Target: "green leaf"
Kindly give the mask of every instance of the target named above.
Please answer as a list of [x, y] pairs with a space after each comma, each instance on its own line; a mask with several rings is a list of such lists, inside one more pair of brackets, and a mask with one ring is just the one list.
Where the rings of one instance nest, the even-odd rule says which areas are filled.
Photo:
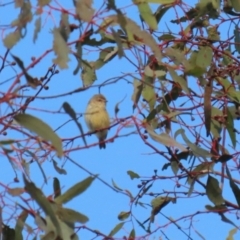
[[120, 222], [122, 223], [118, 223], [111, 231], [108, 236], [111, 237], [115, 235], [118, 231], [120, 231], [125, 223], [126, 222]]
[[52, 160], [54, 169], [60, 174], [66, 175], [67, 173], [65, 169], [58, 167], [57, 162], [54, 160]]
[[139, 10], [140, 14], [144, 21], [148, 24], [151, 29], [156, 30], [158, 28], [156, 19], [153, 15], [151, 9], [148, 4], [147, 2], [143, 1], [136, 0], [132, 0], [134, 4], [136, 4]]
[[232, 6], [236, 12], [240, 12], [240, 2], [237, 0], [230, 0], [232, 5]]
[[95, 177], [89, 177], [83, 180], [84, 181], [79, 182], [66, 191], [65, 193], [57, 197], [55, 200], [56, 203], [60, 203], [62, 204], [66, 203], [71, 200], [75, 197], [81, 194], [90, 187], [92, 183], [95, 179]]
[[237, 228], [239, 227], [230, 220], [221, 212], [218, 214], [222, 217], [221, 218], [222, 221], [230, 224]]
[[158, 198], [154, 198], [151, 202], [152, 208], [150, 220], [152, 222], [154, 222], [154, 216], [158, 214], [161, 210], [163, 208], [171, 202], [174, 203], [176, 202], [176, 199], [175, 198], [167, 197], [156, 197]]
[[142, 91], [143, 89], [143, 85], [142, 81], [138, 79], [134, 79], [133, 84], [134, 90], [131, 100], [132, 98], [133, 104], [133, 112], [136, 107], [141, 96]]
[[103, 49], [102, 49], [99, 55], [99, 58], [96, 62], [95, 60], [94, 66], [96, 70], [99, 69], [114, 58], [118, 53], [118, 48], [116, 47], [108, 47]]
[[134, 240], [136, 235], [135, 233], [135, 229], [133, 228], [130, 233], [128, 239], [130, 240]]
[[52, 130], [50, 126], [45, 123], [41, 120], [31, 115], [27, 114], [19, 114], [15, 116], [14, 119], [17, 123], [31, 131], [36, 133], [36, 134], [44, 139], [44, 140], [49, 141], [50, 141], [56, 150], [57, 153], [59, 157], [63, 156], [62, 142], [61, 140], [56, 133]]
[[41, 17], [37, 18], [34, 25], [35, 25], [33, 38], [33, 42], [35, 43], [37, 39], [39, 32], [40, 34], [41, 28]]
[[227, 166], [226, 167], [226, 172], [229, 179], [229, 183], [233, 193], [234, 193], [234, 195], [240, 209], [240, 190], [238, 186], [233, 180], [229, 170]]
[[210, 175], [209, 174], [206, 186], [206, 193], [210, 201], [216, 205], [221, 205], [225, 202], [222, 196], [222, 190], [220, 189], [218, 180]]
[[46, 5], [50, 4], [51, 0], [38, 0], [38, 6], [43, 7]]
[[75, 7], [76, 11], [76, 15], [78, 16], [80, 20], [87, 22], [93, 21], [92, 20], [92, 19], [94, 15], [95, 11], [92, 7], [91, 4], [92, 6], [92, 1], [75, 1], [76, 6]]
[[7, 145], [15, 143], [15, 140], [14, 140], [8, 139], [10, 140], [4, 140], [0, 141], [0, 145]]
[[174, 174], [177, 175], [177, 173], [179, 169], [179, 165], [177, 161], [171, 161], [171, 168]]
[[212, 48], [207, 46], [203, 46], [205, 47], [200, 47], [199, 51], [197, 55], [196, 61], [196, 65], [204, 69], [208, 67], [209, 67], [212, 62], [212, 58], [213, 54]]
[[166, 4], [171, 4], [175, 3], [175, 0], [147, 0], [147, 2], [151, 3]]
[[61, 191], [60, 182], [58, 179], [59, 178], [54, 177], [53, 186], [54, 195], [54, 199], [61, 195]]
[[28, 212], [24, 210], [23, 210], [19, 216], [16, 223], [15, 230], [15, 239], [18, 240], [23, 240], [22, 231], [23, 231], [25, 222], [28, 216]]
[[166, 55], [170, 57], [176, 65], [182, 64], [185, 68], [187, 72], [188, 69], [191, 69], [191, 66], [187, 59], [186, 60], [185, 54], [184, 52], [177, 49], [176, 49], [169, 47], [170, 48], [166, 48], [165, 51]]
[[212, 85], [212, 82], [211, 82], [205, 86], [204, 97], [204, 110], [205, 124], [207, 136], [208, 137], [210, 133], [211, 127], [211, 114], [212, 110], [211, 103]]
[[189, 89], [187, 85], [187, 80], [180, 76], [176, 74], [176, 72], [171, 68], [169, 68], [169, 72], [174, 82], [179, 83], [182, 89], [188, 94], [190, 93]]
[[149, 105], [150, 110], [152, 110], [154, 108], [156, 101], [156, 95], [154, 89], [154, 87], [152, 86], [150, 86], [146, 84], [143, 87], [142, 93], [142, 97], [146, 100]]
[[230, 230], [228, 235], [226, 239], [227, 240], [234, 240], [234, 239], [233, 235], [237, 233], [238, 229], [239, 228], [235, 228], [231, 230]]
[[114, 188], [120, 191], [122, 191], [124, 190], [119, 187], [118, 186], [114, 181], [112, 178], [112, 184]]
[[83, 82], [83, 86], [86, 87], [91, 86], [96, 79], [97, 79], [96, 75], [94, 62], [89, 62], [89, 63], [86, 61], [82, 60], [82, 68], [81, 77]]
[[56, 214], [61, 220], [62, 221], [69, 223], [74, 223], [78, 222], [83, 224], [90, 220], [88, 218], [88, 217], [84, 215], [83, 214], [78, 212], [71, 209], [59, 207], [57, 207]]
[[84, 132], [81, 124], [78, 122], [76, 114], [74, 110], [68, 102], [64, 102], [63, 104], [63, 108], [66, 113], [71, 117], [76, 124], [81, 134], [83, 141], [85, 145], [86, 146], [87, 146], [87, 142], [86, 141]]
[[214, 163], [212, 162], [205, 162], [203, 163], [202, 163], [198, 165], [192, 170], [191, 171], [191, 175], [192, 177], [189, 176], [187, 181], [188, 181], [189, 184], [192, 184], [193, 181], [195, 181], [195, 179], [201, 178], [205, 176], [210, 173], [213, 169]]
[[17, 41], [18, 43], [21, 38], [21, 34], [19, 30], [17, 30], [13, 32], [8, 34], [3, 40], [3, 42], [6, 48], [11, 49], [15, 44], [16, 46]]
[[211, 155], [209, 152], [209, 151], [206, 150], [199, 147], [195, 144], [194, 144], [187, 139], [189, 138], [187, 138], [183, 129], [180, 129], [179, 131], [181, 134], [183, 139], [190, 148], [196, 157], [197, 156], [205, 158], [212, 156]]
[[227, 111], [227, 122], [226, 127], [228, 131], [228, 133], [232, 142], [233, 147], [235, 148], [236, 146], [236, 133], [234, 129], [234, 123], [232, 114], [229, 110], [228, 108]]
[[153, 140], [162, 144], [169, 147], [175, 147], [181, 149], [183, 151], [187, 151], [187, 150], [184, 146], [177, 142], [167, 134], [166, 133], [156, 134], [150, 125], [147, 125], [146, 128], [147, 131], [150, 136]]
[[129, 170], [128, 172], [127, 170], [127, 174], [130, 176], [131, 180], [135, 179], [136, 178], [140, 178], [140, 176], [138, 174], [134, 172]]
[[160, 5], [157, 9], [155, 13], [154, 14], [154, 15], [156, 19], [157, 23], [159, 23], [164, 15], [171, 7], [172, 6], [166, 6], [168, 7]]
[[59, 31], [60, 29], [60, 33], [64, 40], [67, 42], [71, 31], [70, 29], [69, 22], [69, 17], [68, 13], [64, 12], [62, 12], [61, 15], [60, 26]]
[[63, 38], [61, 34], [59, 29], [55, 28], [53, 31], [53, 35], [54, 39], [53, 44], [53, 48], [54, 52], [57, 57], [53, 59], [53, 62], [58, 65], [61, 69], [65, 69], [68, 68], [68, 63], [70, 60], [69, 56], [68, 55], [70, 52], [70, 50], [66, 42]]
[[29, 183], [25, 177], [26, 176], [23, 176], [25, 185], [25, 189], [29, 194], [38, 204], [44, 212], [45, 214], [49, 216], [51, 220], [57, 231], [58, 236], [62, 236], [62, 232], [59, 223], [51, 205], [47, 198], [46, 198], [40, 189], [36, 187], [34, 183], [30, 182]]
[[126, 212], [122, 211], [118, 216], [118, 218], [120, 221], [124, 221], [125, 220], [129, 217], [131, 212]]

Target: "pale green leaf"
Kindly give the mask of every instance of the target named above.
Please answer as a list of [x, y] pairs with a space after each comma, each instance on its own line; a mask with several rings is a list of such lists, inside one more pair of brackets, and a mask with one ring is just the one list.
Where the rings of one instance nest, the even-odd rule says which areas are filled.
[[222, 196], [222, 191], [220, 187], [219, 188], [219, 184], [218, 180], [210, 175], [209, 174], [206, 186], [206, 193], [210, 201], [214, 204], [218, 206], [224, 204], [224, 200]]
[[54, 147], [59, 157], [63, 156], [62, 142], [60, 138], [58, 136], [52, 129], [51, 127], [41, 120], [31, 115], [27, 114], [19, 114], [14, 117], [14, 118], [17, 122], [17, 123], [31, 131], [36, 133], [36, 134], [44, 139], [44, 140], [48, 141], [52, 142], [51, 143]]
[[60, 29], [55, 28], [53, 31], [54, 40], [53, 43], [53, 49], [57, 57], [53, 59], [53, 62], [58, 65], [61, 69], [65, 69], [68, 68], [68, 63], [70, 60], [69, 56], [68, 55], [70, 51], [68, 46], [64, 39], [63, 38], [59, 30]]
[[21, 35], [19, 30], [17, 30], [13, 32], [8, 34], [3, 40], [3, 42], [6, 48], [10, 49], [21, 39]]
[[118, 223], [111, 231], [108, 236], [111, 237], [115, 235], [118, 231], [120, 231], [125, 223], [126, 222], [120, 222], [122, 223]]
[[136, 4], [139, 10], [140, 14], [144, 21], [148, 24], [151, 29], [156, 30], [158, 26], [157, 27], [157, 22], [155, 17], [153, 15], [151, 9], [148, 4], [147, 2], [137, 0], [133, 0], [133, 3]]
[[81, 194], [89, 188], [92, 183], [95, 179], [95, 177], [89, 177], [83, 180], [84, 181], [79, 182], [73, 186], [64, 193], [56, 198], [55, 197], [55, 202], [60, 203], [62, 204], [67, 202], [71, 200], [77, 196]]

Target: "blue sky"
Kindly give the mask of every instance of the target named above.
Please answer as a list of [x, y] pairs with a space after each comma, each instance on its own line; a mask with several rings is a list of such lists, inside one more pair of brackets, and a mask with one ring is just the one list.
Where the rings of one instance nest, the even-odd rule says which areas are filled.
[[[175, 176], [170, 169], [162, 171], [162, 166], [167, 162], [164, 158], [157, 154], [142, 141], [138, 135], [134, 126], [131, 122], [122, 128], [120, 124], [110, 129], [108, 137], [114, 137], [119, 130], [118, 137], [108, 144], [106, 150], [99, 150], [97, 145], [90, 148], [85, 148], [82, 139], [77, 137], [80, 133], [74, 122], [71, 121], [59, 129], [57, 133], [62, 139], [77, 138], [64, 149], [69, 149], [69, 157], [111, 185], [113, 180], [120, 188], [129, 190], [135, 197], [139, 190], [136, 186], [141, 182], [135, 179], [131, 180], [127, 173], [128, 170], [134, 171], [147, 180], [151, 179], [154, 174], [154, 169], [158, 169], [158, 174], [163, 177]], [[98, 93], [98, 86], [105, 81], [114, 77], [126, 75], [124, 79], [102, 87], [101, 92], [108, 100], [107, 109], [111, 118], [112, 123], [116, 122], [114, 110], [116, 104], [124, 99], [120, 106], [119, 118], [124, 118], [133, 114], [141, 121], [142, 117], [138, 114], [132, 112], [132, 103], [131, 98], [133, 91], [133, 76], [138, 77], [137, 69], [125, 59], [116, 57], [97, 72], [97, 80], [94, 85], [85, 91], [54, 98], [50, 97], [73, 91], [83, 85], [79, 74], [72, 75], [77, 63], [71, 55], [68, 69], [62, 70], [51, 79], [48, 90], [43, 90], [40, 94], [29, 106], [28, 113], [40, 118], [55, 129], [69, 120], [69, 116], [59, 109], [66, 100], [79, 116], [79, 121], [87, 133], [87, 128], [82, 117], [88, 101], [92, 95]], [[121, 193], [117, 193], [96, 179], [91, 187], [85, 192], [68, 203], [66, 207], [74, 209], [88, 216], [90, 221], [85, 225], [89, 228], [98, 230], [107, 235], [119, 221], [116, 216], [122, 211], [129, 211], [131, 206], [129, 198]], [[181, 229], [195, 239], [201, 239], [197, 232], [207, 239], [226, 239], [229, 231], [234, 228], [232, 225], [222, 222], [217, 214], [206, 213], [205, 205], [211, 204], [206, 196], [196, 198], [194, 194], [190, 197], [180, 193], [176, 204], [170, 203], [161, 212], [166, 216], [173, 219], [179, 219], [184, 216], [190, 216], [187, 220], [177, 222]], [[51, 30], [59, 25], [60, 11], [53, 8], [61, 9], [55, 0], [51, 2], [52, 9], [45, 7], [42, 16], [42, 28], [35, 45], [32, 41], [35, 16], [32, 22], [28, 25], [26, 37], [19, 42], [10, 52], [21, 58], [26, 66], [30, 65], [32, 56], [38, 58], [47, 50], [52, 48], [53, 40]], [[54, 177], [59, 178], [63, 192], [77, 182], [89, 176], [89, 175], [71, 162], [53, 158], [58, 162], [59, 166], [63, 165], [68, 174], [62, 177], [54, 170], [51, 160], [54, 155], [43, 159], [42, 166], [48, 179], [49, 184], [45, 185], [38, 167], [35, 163], [30, 165], [30, 173], [31, 179], [37, 186], [41, 187], [46, 196], [53, 194], [52, 183]], [[151, 229], [163, 226], [162, 230], [169, 239], [188, 239], [174, 224], [160, 214], [155, 217], [155, 221]], [[20, 11], [11, 4], [0, 8], [1, 38], [13, 30], [6, 27]], [[152, 192], [159, 192], [188, 191], [184, 188], [185, 179], [181, 180], [182, 188], [176, 188], [177, 178], [156, 180]], [[23, 183], [12, 183], [15, 176], [8, 160], [1, 154], [2, 168], [0, 182], [11, 187], [21, 187]], [[1, 94], [10, 87], [16, 76], [16, 70], [20, 72], [20, 68], [8, 66], [0, 74]], [[34, 68], [29, 70], [29, 74], [36, 77], [44, 76], [48, 68], [52, 66], [53, 52], [49, 52]], [[168, 21], [176, 18], [176, 12], [170, 9], [159, 24], [160, 32], [168, 32], [168, 28], [175, 33], [179, 33], [179, 27]], [[126, 223], [121, 231], [115, 236], [119, 239], [128, 236], [134, 225], [137, 237], [147, 235], [135, 221]], [[123, 11], [127, 12], [128, 16], [139, 23], [138, 11], [136, 7], [132, 5], [132, 1], [116, 1], [118, 7], [123, 7]], [[9, 203], [11, 207], [5, 206], [2, 213], [6, 220], [10, 218], [15, 203], [22, 201], [18, 198], [13, 198], [9, 195], [3, 195], [5, 188], [1, 188], [3, 199]], [[141, 222], [150, 216], [151, 208], [132, 205], [132, 213]], [[26, 97], [35, 94], [37, 90], [27, 88], [19, 92], [24, 98], [15, 99], [12, 104], [15, 109], [25, 101]], [[92, 49], [87, 46], [82, 57], [87, 60], [94, 60], [98, 58], [98, 51], [87, 51]], [[14, 131], [9, 130], [7, 136], [1, 136], [0, 141], [11, 138], [24, 139], [23, 135]], [[94, 234], [87, 230], [79, 230], [80, 239], [93, 239]], [[58, 0], [59, 4], [66, 9], [73, 12], [72, 1]], [[0, 107], [1, 117], [12, 110], [3, 103]], [[223, 190], [223, 195], [231, 201], [235, 202], [233, 194], [227, 190]], [[93, 135], [86, 137], [88, 144], [97, 143], [97, 138]], [[158, 231], [145, 239], [159, 239], [162, 233]], [[128, 57], [137, 64], [136, 58], [130, 51], [126, 50]], [[144, 196], [141, 201], [150, 205], [152, 197]], [[236, 223], [235, 210], [226, 216]], [[148, 139], [157, 149], [166, 149], [158, 143]], [[71, 35], [69, 42], [76, 40], [78, 36], [77, 32]], [[1, 41], [0, 46], [1, 57], [5, 54], [5, 49]], [[103, 4], [101, 0], [94, 4], [96, 9]], [[190, 116], [186, 115], [186, 122], [192, 125]], [[196, 191], [204, 192], [204, 189], [196, 185]], [[195, 1], [185, 1], [185, 3], [193, 6]], [[21, 172], [18, 168], [17, 173], [20, 180], [22, 179]], [[36, 2], [32, 0], [33, 12], [36, 7]], [[21, 77], [21, 85], [25, 85], [25, 78]], [[32, 146], [30, 142], [24, 142], [26, 147]], [[37, 210], [37, 205], [32, 203], [32, 208]], [[196, 215], [191, 223], [190, 219], [192, 214]], [[225, 189], [228, 189], [228, 181], [225, 181]], [[7, 61], [13, 61], [9, 54]], [[220, 170], [220, 164], [217, 164], [216, 170]], [[15, 221], [10, 221], [9, 225], [13, 226]], [[30, 219], [31, 227], [35, 226]], [[185, 144], [179, 137], [178, 141]], [[156, 10], [156, 4], [151, 7]], [[71, 151], [71, 148], [76, 148], [76, 151]], [[235, 238], [240, 237], [238, 232]], [[70, 23], [75, 21], [70, 18]], [[133, 134], [124, 136], [129, 133]]]

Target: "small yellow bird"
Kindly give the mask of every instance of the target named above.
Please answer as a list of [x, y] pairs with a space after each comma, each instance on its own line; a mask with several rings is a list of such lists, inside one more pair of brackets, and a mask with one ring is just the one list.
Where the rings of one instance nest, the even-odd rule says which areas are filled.
[[85, 121], [90, 131], [97, 131], [96, 134], [99, 140], [99, 147], [100, 149], [104, 148], [105, 150], [106, 146], [106, 145], [104, 141], [107, 137], [108, 129], [110, 125], [110, 121], [108, 113], [106, 110], [106, 103], [107, 101], [105, 97], [101, 94], [95, 94], [89, 101], [86, 109], [85, 116]]

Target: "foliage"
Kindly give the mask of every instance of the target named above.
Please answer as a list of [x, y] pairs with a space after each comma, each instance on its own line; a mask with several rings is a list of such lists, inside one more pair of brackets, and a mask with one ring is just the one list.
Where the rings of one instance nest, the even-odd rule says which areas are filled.
[[[239, 29], [240, 3], [236, 0], [201, 0], [197, 3], [188, 1], [160, 0], [135, 0], [129, 1], [102, 0], [95, 4], [90, 0], [56, 1], [47, 0], [30, 1], [16, 0], [8, 3], [0, 3], [0, 11], [7, 9], [17, 14], [10, 14], [5, 18], [10, 21], [1, 26], [2, 42], [0, 72], [0, 110], [0, 139], [1, 157], [8, 160], [15, 175], [13, 188], [1, 178], [1, 222], [3, 239], [21, 239], [42, 237], [40, 239], [84, 239], [82, 230], [88, 231], [92, 238], [111, 239], [124, 235], [124, 239], [150, 239], [154, 236], [168, 238], [169, 233], [165, 230], [166, 226], [174, 226], [185, 239], [193, 239], [197, 236], [203, 239], [206, 232], [201, 232], [194, 227], [194, 220], [201, 215], [206, 219], [209, 214], [220, 216], [217, 221], [231, 224], [234, 229], [229, 229], [227, 239], [233, 239], [240, 229], [236, 220], [239, 216], [240, 198], [239, 180], [238, 123], [240, 111]], [[160, 159], [162, 166], [158, 166], [152, 172], [128, 170], [125, 176], [130, 185], [133, 180], [138, 186], [130, 190], [115, 182], [113, 175], [110, 183], [81, 165], [70, 155], [77, 151], [83, 156], [85, 148], [89, 151], [97, 146], [97, 141], [90, 144], [87, 137], [89, 134], [82, 125], [83, 112], [79, 113], [66, 97], [75, 96], [83, 106], [87, 104], [87, 100], [80, 98], [84, 93], [97, 88], [102, 91], [107, 88], [111, 89], [113, 103], [116, 92], [120, 92], [124, 96], [128, 91], [132, 95], [123, 109], [125, 98], [117, 102], [110, 129], [115, 132], [106, 141], [107, 145], [116, 144], [127, 155], [133, 147], [141, 154], [140, 143]], [[119, 212], [109, 233], [88, 225], [89, 217], [84, 205], [80, 204], [70, 209], [64, 205], [75, 198], [84, 198], [86, 189], [95, 199], [102, 198], [111, 201], [99, 191], [90, 193], [96, 182], [101, 182], [117, 195], [123, 195], [129, 203], [128, 208]], [[89, 175], [83, 180], [76, 177], [74, 184], [62, 193], [62, 187], [66, 179], [74, 176], [64, 167], [63, 160]], [[197, 211], [172, 216], [166, 212], [175, 204], [180, 208], [189, 200], [193, 205], [196, 198], [201, 200], [196, 204]], [[40, 181], [33, 180], [35, 175], [29, 170], [35, 162], [42, 177]], [[51, 182], [49, 178], [53, 180], [52, 194], [48, 196], [41, 184], [45, 186]], [[122, 145], [118, 142], [119, 136], [129, 139], [131, 145]], [[50, 174], [46, 166], [49, 161], [54, 165]], [[130, 116], [118, 117], [127, 108]], [[69, 90], [70, 81], [77, 82], [74, 89]], [[145, 221], [141, 216], [142, 207], [148, 217]], [[51, 101], [57, 106], [58, 110], [50, 110]], [[163, 179], [170, 184], [159, 188]], [[135, 146], [135, 140], [131, 140], [136, 135], [140, 144]], [[28, 54], [36, 55], [29, 63]], [[108, 77], [110, 70], [115, 71], [113, 77]], [[101, 219], [96, 208], [94, 217]], [[124, 87], [118, 88], [117, 83], [125, 83]], [[28, 47], [30, 37], [34, 48]], [[44, 100], [45, 104], [35, 104], [39, 100]], [[63, 83], [60, 93], [55, 90]], [[56, 122], [50, 117], [57, 114]], [[51, 178], [56, 172], [59, 177]], [[67, 135], [63, 129], [68, 126]], [[38, 47], [44, 49], [36, 53]], [[188, 230], [184, 224], [187, 220], [188, 224]], [[206, 203], [200, 199], [205, 196]], [[155, 224], [159, 217], [161, 223]], [[10, 217], [4, 212], [11, 212]], [[80, 76], [81, 86], [77, 80]], [[149, 153], [148, 160], [153, 157]], [[22, 45], [24, 50], [17, 48]], [[43, 32], [48, 26], [48, 32]], [[23, 181], [18, 178], [23, 175]]]

